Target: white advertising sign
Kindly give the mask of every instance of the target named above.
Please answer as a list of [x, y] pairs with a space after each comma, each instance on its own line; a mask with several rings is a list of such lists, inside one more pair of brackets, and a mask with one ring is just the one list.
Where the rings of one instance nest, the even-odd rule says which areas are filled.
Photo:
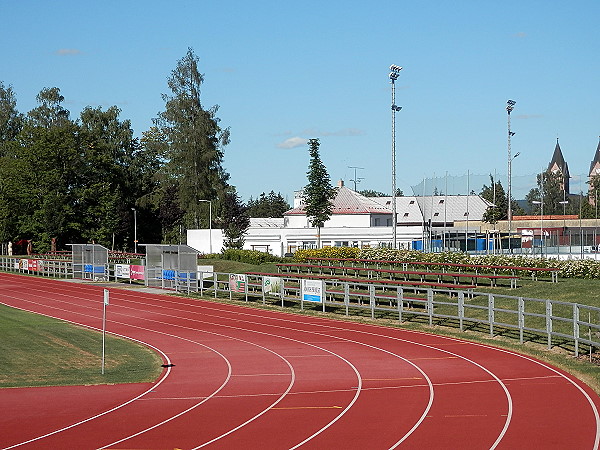
[[316, 280], [302, 279], [302, 298], [304, 301], [317, 302], [323, 302], [324, 286], [324, 282], [321, 280]]

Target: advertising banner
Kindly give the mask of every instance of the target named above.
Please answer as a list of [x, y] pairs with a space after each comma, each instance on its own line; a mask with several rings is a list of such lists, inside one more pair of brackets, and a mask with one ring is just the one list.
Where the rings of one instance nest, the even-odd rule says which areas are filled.
[[31, 271], [38, 271], [38, 260], [29, 259], [28, 262], [28, 270]]
[[232, 292], [245, 293], [246, 291], [246, 274], [229, 274], [229, 287]]
[[302, 279], [302, 290], [301, 294], [304, 301], [317, 302], [322, 302], [324, 293], [324, 283], [322, 280], [318, 280]]
[[263, 276], [263, 293], [268, 294], [279, 296], [281, 292], [281, 279], [278, 277], [273, 277]]
[[118, 278], [126, 279], [130, 279], [130, 265], [126, 264], [115, 264], [115, 277]]
[[143, 280], [145, 279], [144, 266], [142, 265], [130, 265], [130, 279], [135, 280]]

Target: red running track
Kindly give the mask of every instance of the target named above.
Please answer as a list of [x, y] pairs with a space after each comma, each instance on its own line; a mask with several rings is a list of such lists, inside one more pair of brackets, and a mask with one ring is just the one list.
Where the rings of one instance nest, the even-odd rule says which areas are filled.
[[[600, 434], [599, 397], [583, 383], [560, 370], [521, 354], [456, 339], [405, 330], [318, 318], [114, 288], [107, 314], [107, 331], [144, 342], [161, 352], [165, 363], [173, 363], [155, 383], [107, 386], [0, 389], [0, 449], [96, 449], [303, 448], [388, 449], [392, 448], [463, 449], [505, 448], [584, 449], [598, 448]], [[102, 287], [7, 274], [0, 274], [0, 303], [99, 329], [102, 322]]]

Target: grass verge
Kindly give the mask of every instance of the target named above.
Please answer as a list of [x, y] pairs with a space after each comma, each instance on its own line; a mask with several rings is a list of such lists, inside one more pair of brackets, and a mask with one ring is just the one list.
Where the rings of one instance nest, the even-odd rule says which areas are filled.
[[129, 340], [106, 335], [105, 375], [101, 374], [102, 333], [58, 320], [0, 305], [0, 387], [82, 385], [151, 382], [158, 378], [162, 370], [162, 360], [156, 353], [146, 347]]

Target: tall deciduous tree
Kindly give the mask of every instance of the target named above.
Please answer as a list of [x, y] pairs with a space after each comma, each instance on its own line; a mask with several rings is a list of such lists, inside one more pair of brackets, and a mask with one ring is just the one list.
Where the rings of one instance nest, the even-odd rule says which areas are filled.
[[[566, 197], [562, 185], [562, 176], [559, 172], [555, 173], [546, 171], [537, 175], [537, 187], [530, 190], [526, 197], [530, 210], [534, 214], [541, 214], [542, 202], [544, 215], [563, 214], [563, 206], [560, 202]], [[533, 201], [541, 202], [535, 205]]]
[[310, 139], [308, 143], [310, 156], [309, 169], [307, 173], [308, 183], [304, 189], [305, 210], [312, 226], [317, 228], [317, 245], [320, 249], [320, 229], [330, 217], [332, 213], [332, 201], [335, 195], [335, 191], [332, 187], [329, 175], [319, 155], [319, 148], [320, 144], [318, 139]]
[[187, 54], [180, 60], [168, 79], [168, 85], [172, 95], [163, 95], [166, 110], [160, 113], [155, 123], [165, 135], [169, 150], [167, 155], [171, 173], [175, 175], [177, 180], [179, 204], [185, 215], [187, 225], [201, 227], [200, 200], [215, 200], [224, 195], [229, 176], [222, 167], [224, 153], [223, 149], [229, 142], [229, 128], [224, 129], [219, 125], [220, 119], [216, 116], [218, 105], [205, 109], [200, 100], [201, 86], [205, 78], [198, 70], [199, 58], [189, 48]]
[[2, 81], [0, 81], [0, 156], [4, 154], [2, 150], [4, 144], [15, 140], [23, 125], [23, 115], [19, 113], [16, 107], [16, 96], [11, 86], [5, 87]]

